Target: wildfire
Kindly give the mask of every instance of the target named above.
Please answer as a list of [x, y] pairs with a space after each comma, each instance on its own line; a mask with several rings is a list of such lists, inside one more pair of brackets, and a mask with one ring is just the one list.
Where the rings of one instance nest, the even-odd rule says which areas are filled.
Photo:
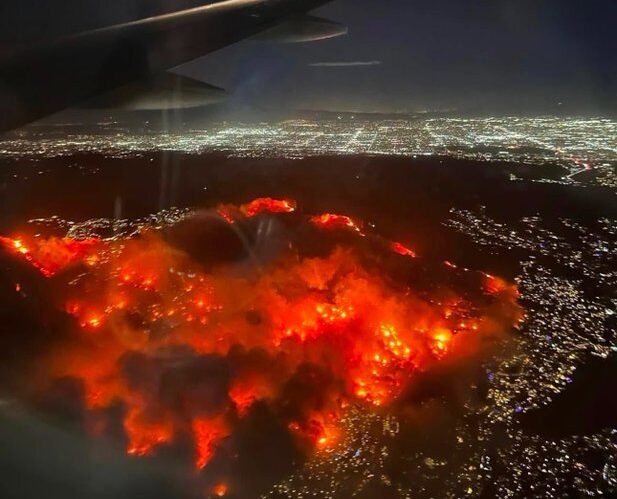
[[269, 197], [255, 199], [248, 203], [242, 205], [238, 207], [231, 204], [220, 205], [217, 209], [218, 215], [231, 225], [239, 219], [244, 218], [252, 218], [262, 213], [280, 214], [293, 213], [296, 209], [296, 205], [295, 201], [289, 200], [274, 199]]
[[253, 217], [263, 212], [276, 213], [291, 213], [295, 211], [295, 202], [284, 200], [278, 200], [267, 197], [265, 198], [258, 198], [240, 207], [240, 211], [247, 217]]
[[81, 260], [96, 250], [99, 240], [93, 239], [76, 240], [68, 238], [56, 238], [54, 237], [46, 239], [38, 238], [14, 238], [0, 237], [0, 242], [8, 251], [20, 255], [33, 266], [39, 270], [45, 277], [51, 277], [71, 264]]
[[[483, 334], [483, 317], [496, 309], [511, 308], [511, 315], [500, 319], [507, 328], [519, 317], [514, 293], [501, 292], [516, 288], [493, 276], [485, 277], [485, 303], [470, 304], [448, 289], [449, 303], [432, 300], [412, 287], [404, 290], [381, 272], [365, 266], [361, 257], [362, 247], [337, 246], [327, 255], [311, 259], [295, 252], [281, 256], [252, 277], [242, 277], [224, 265], [207, 272], [187, 254], [173, 246], [154, 229], [133, 238], [105, 242], [95, 239], [77, 241], [65, 238], [0, 239], [11, 252], [24, 257], [47, 277], [56, 277], [67, 298], [62, 309], [74, 318], [84, 337], [52, 353], [50, 378], [72, 376], [83, 383], [87, 410], [96, 411], [120, 403], [125, 407], [124, 427], [129, 455], [144, 456], [187, 436], [193, 439], [195, 468], [204, 469], [227, 437], [233, 434], [236, 423], [249, 415], [257, 402], [269, 406], [299, 442], [308, 442], [316, 450], [332, 449], [342, 437], [339, 420], [351, 403], [373, 410], [396, 400], [414, 375], [458, 353], [469, 335]], [[231, 219], [255, 217], [264, 212], [282, 215], [296, 211], [294, 202], [263, 198], [239, 207], [225, 207]], [[345, 228], [364, 237], [357, 223], [345, 215], [326, 214], [298, 219], [298, 223], [309, 223], [321, 229]], [[63, 283], [60, 270], [83, 261], [85, 270], [75, 282]], [[416, 252], [397, 242], [380, 244], [399, 255], [416, 258]], [[214, 495], [225, 496], [228, 486], [219, 483], [212, 491]], [[500, 300], [508, 307], [491, 307], [495, 300]]]
[[310, 219], [313, 224], [321, 228], [331, 229], [334, 228], [345, 228], [350, 229], [360, 234], [362, 234], [361, 230], [354, 220], [349, 217], [348, 216], [330, 213], [326, 213], [318, 216], [315, 216]]

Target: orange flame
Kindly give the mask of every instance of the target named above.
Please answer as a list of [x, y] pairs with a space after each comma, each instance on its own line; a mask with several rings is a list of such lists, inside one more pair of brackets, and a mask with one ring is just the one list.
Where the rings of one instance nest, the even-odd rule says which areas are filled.
[[321, 215], [312, 217], [311, 222], [318, 227], [330, 229], [339, 228], [347, 228], [359, 233], [361, 233], [361, 230], [354, 220], [349, 217], [348, 216], [330, 213], [326, 213]]
[[15, 238], [0, 237], [0, 242], [7, 250], [12, 252], [21, 256], [46, 277], [51, 277], [71, 264], [83, 259], [92, 251], [96, 251], [96, 247], [99, 243], [99, 240], [95, 239], [76, 240], [68, 238], [59, 238], [53, 237], [48, 239], [19, 237]]
[[267, 197], [265, 198], [258, 198], [240, 207], [240, 211], [247, 217], [253, 217], [263, 212], [274, 213], [291, 213], [295, 211], [295, 202], [284, 200], [279, 200]]

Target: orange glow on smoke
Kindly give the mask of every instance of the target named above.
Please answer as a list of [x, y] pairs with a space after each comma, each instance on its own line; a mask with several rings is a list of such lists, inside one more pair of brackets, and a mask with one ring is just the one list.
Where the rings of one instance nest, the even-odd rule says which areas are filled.
[[497, 294], [502, 292], [506, 290], [511, 287], [506, 281], [498, 277], [488, 274], [484, 274], [485, 279], [484, 284], [484, 288], [487, 293], [492, 294]]
[[155, 448], [172, 440], [173, 436], [173, 427], [170, 422], [152, 421], [146, 420], [141, 412], [136, 407], [129, 411], [124, 421], [124, 426], [129, 442], [127, 449], [128, 455], [141, 456], [145, 456], [151, 454]]
[[317, 435], [316, 440], [317, 447], [322, 450], [330, 449], [338, 442], [340, 430], [335, 426], [324, 426], [320, 429], [320, 433]]
[[[482, 295], [485, 302], [471, 303], [449, 288], [445, 294], [449, 299], [426, 299], [426, 295], [410, 286], [403, 289], [379, 271], [365, 266], [360, 249], [337, 246], [327, 255], [308, 259], [295, 252], [278, 258], [251, 277], [243, 277], [223, 266], [207, 272], [187, 254], [172, 246], [155, 230], [146, 230], [139, 237], [111, 241], [58, 239], [1, 239], [5, 246], [50, 277], [69, 265], [83, 261], [85, 270], [69, 286], [59, 273], [57, 286], [64, 296], [63, 310], [76, 319], [77, 338], [50, 354], [51, 378], [69, 376], [82, 381], [86, 408], [92, 412], [122, 403], [128, 454], [139, 456], [153, 454], [157, 448], [188, 436], [192, 438], [196, 469], [204, 469], [240, 420], [260, 401], [279, 413], [293, 437], [317, 450], [330, 449], [341, 440], [340, 419], [351, 403], [370, 409], [386, 405], [397, 399], [413, 376], [452, 356], [463, 355], [474, 345], [483, 343], [472, 337], [488, 333], [487, 323], [510, 327], [519, 316], [514, 293], [500, 293], [514, 287], [492, 276], [484, 282], [490, 295]], [[185, 365], [174, 358], [178, 351], [197, 359], [219, 360], [233, 366], [215, 405], [204, 406], [215, 382], [189, 389], [184, 384], [163, 397], [158, 391], [164, 369], [176, 370]], [[262, 212], [287, 213], [296, 210], [293, 202], [263, 198], [239, 207], [226, 207], [236, 217], [253, 217]], [[321, 229], [342, 228], [364, 235], [349, 216], [326, 214], [303, 219]], [[415, 252], [399, 243], [381, 244], [401, 255], [415, 257]], [[491, 316], [506, 309], [511, 315]], [[301, 404], [293, 399], [308, 394]]]
[[203, 469], [208, 463], [215, 453], [217, 443], [222, 439], [230, 434], [224, 419], [218, 417], [209, 419], [195, 419], [193, 422], [193, 429], [196, 446], [196, 452], [195, 465], [197, 469]]
[[240, 416], [245, 416], [255, 402], [261, 400], [268, 399], [272, 394], [266, 381], [256, 376], [252, 379], [248, 380], [239, 380], [233, 383], [230, 388], [228, 394], [237, 411]]
[[453, 336], [451, 331], [446, 328], [441, 327], [436, 329], [433, 335], [434, 343], [434, 348], [437, 354], [444, 353], [447, 351], [448, 345], [452, 339]]

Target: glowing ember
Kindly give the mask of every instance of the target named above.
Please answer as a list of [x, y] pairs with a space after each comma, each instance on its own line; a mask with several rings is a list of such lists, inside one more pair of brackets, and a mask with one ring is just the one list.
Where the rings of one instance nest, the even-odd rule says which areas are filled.
[[95, 329], [101, 326], [103, 321], [103, 317], [101, 314], [93, 313], [88, 315], [88, 317], [85, 321], [81, 323], [83, 328], [84, 327], [88, 327], [94, 329]]
[[393, 242], [391, 245], [392, 250], [400, 255], [409, 257], [414, 258], [417, 256], [415, 252], [401, 243], [399, 242]]
[[435, 342], [435, 348], [437, 352], [446, 352], [448, 345], [452, 339], [452, 334], [450, 330], [446, 328], [437, 328], [433, 334], [433, 338]]
[[245, 416], [253, 404], [257, 401], [267, 399], [271, 396], [267, 382], [254, 377], [252, 380], [241, 380], [234, 383], [229, 390], [229, 396], [240, 416]]
[[227, 494], [228, 490], [228, 486], [224, 483], [220, 483], [215, 485], [212, 489], [212, 491], [213, 495], [219, 497], [223, 497]]
[[[166, 241], [158, 232], [150, 229], [136, 238], [111, 241], [57, 239], [2, 239], [4, 245], [50, 277], [77, 261], [85, 263], [83, 272], [69, 284], [56, 277], [66, 299], [62, 309], [75, 318], [79, 340], [66, 344], [51, 354], [51, 378], [71, 376], [82, 381], [87, 409], [95, 412], [121, 402], [125, 410], [124, 423], [129, 455], [149, 455], [162, 445], [172, 445], [183, 437], [192, 437], [196, 469], [204, 469], [235, 427], [260, 402], [275, 412], [298, 442], [308, 442], [315, 450], [332, 449], [341, 438], [340, 417], [351, 403], [369, 408], [386, 405], [398, 398], [413, 375], [453, 356], [466, 354], [468, 336], [489, 334], [499, 322], [505, 330], [519, 319], [515, 287], [493, 276], [486, 276], [484, 300], [472, 305], [453, 289], [444, 289], [445, 302], [409, 287], [401, 287], [380, 271], [365, 266], [361, 247], [334, 247], [328, 255], [307, 259], [293, 250], [266, 265], [260, 272], [245, 278], [224, 265], [205, 272], [200, 264]], [[254, 217], [263, 212], [286, 213], [294, 211], [295, 203], [264, 198], [228, 211], [236, 216]], [[302, 219], [322, 229], [345, 228], [364, 236], [354, 221], [342, 215], [328, 214]], [[379, 245], [404, 256], [415, 257], [415, 253], [398, 242]], [[225, 495], [228, 487], [222, 483], [213, 495]]]
[[232, 213], [227, 210], [223, 207], [222, 207], [217, 210], [217, 212], [220, 217], [224, 219], [227, 223], [231, 224], [235, 223], [235, 219]]

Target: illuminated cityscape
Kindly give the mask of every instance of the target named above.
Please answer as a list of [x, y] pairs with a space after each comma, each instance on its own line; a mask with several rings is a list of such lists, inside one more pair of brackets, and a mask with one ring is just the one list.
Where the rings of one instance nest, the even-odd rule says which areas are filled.
[[258, 158], [263, 157], [295, 159], [313, 156], [334, 155], [391, 155], [409, 157], [446, 157], [504, 163], [514, 162], [532, 165], [555, 165], [563, 168], [563, 172], [544, 181], [577, 184], [589, 184], [617, 187], [615, 168], [617, 161], [617, 120], [603, 118], [561, 118], [557, 117], [535, 118], [516, 117], [494, 118], [428, 118], [424, 117], [398, 118], [368, 118], [347, 113], [336, 117], [288, 120], [279, 122], [216, 124], [204, 128], [184, 127], [181, 132], [163, 132], [147, 128], [142, 132], [131, 131], [113, 123], [100, 125], [91, 133], [72, 132], [70, 127], [32, 127], [0, 141], [0, 156], [15, 157], [24, 156], [43, 157], [66, 156], [76, 152], [126, 156], [159, 151], [171, 151], [191, 154], [222, 153], [235, 157]]

